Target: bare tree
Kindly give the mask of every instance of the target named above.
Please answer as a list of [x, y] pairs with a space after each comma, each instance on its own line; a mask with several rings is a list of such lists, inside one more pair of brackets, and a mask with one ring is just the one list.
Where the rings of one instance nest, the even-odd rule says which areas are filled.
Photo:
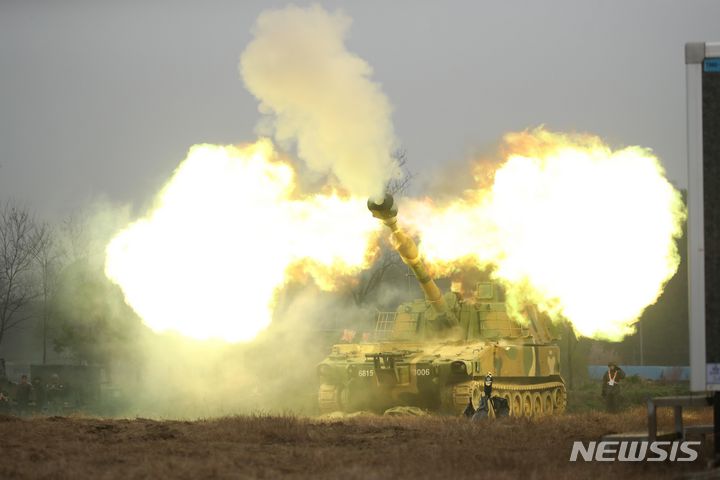
[[392, 195], [405, 194], [414, 176], [414, 174], [407, 169], [407, 153], [405, 149], [398, 149], [393, 154], [402, 174], [399, 178], [391, 179], [386, 188], [386, 192]]
[[39, 275], [39, 292], [42, 309], [41, 313], [42, 325], [43, 349], [43, 363], [45, 365], [47, 358], [48, 324], [50, 319], [51, 313], [50, 301], [57, 288], [59, 275], [63, 264], [63, 255], [61, 251], [56, 233], [48, 224], [42, 224], [37, 227], [38, 244], [35, 259]]
[[34, 277], [34, 264], [39, 250], [39, 246], [44, 240], [46, 233], [45, 229], [39, 227], [28, 210], [17, 205], [11, 201], [7, 201], [0, 209], [0, 344], [6, 332], [31, 317], [28, 305], [38, 294]]
[[[402, 266], [403, 263], [396, 251], [386, 242], [382, 242], [380, 246], [380, 252], [372, 267], [361, 275], [356, 285], [352, 288], [350, 292], [354, 302], [358, 307], [366, 304], [381, 284], [386, 275], [391, 269]], [[386, 192], [394, 196], [402, 194], [406, 192], [414, 176], [407, 168], [407, 152], [403, 149], [399, 149], [393, 153], [393, 155], [403, 175], [391, 180], [386, 187]]]
[[59, 227], [59, 234], [57, 238], [58, 252], [61, 253], [64, 263], [69, 264], [80, 260], [84, 261], [88, 261], [92, 255], [97, 254], [98, 246], [93, 241], [89, 227], [90, 220], [86, 212], [76, 212], [65, 219]]
[[387, 273], [393, 268], [402, 265], [402, 261], [397, 253], [388, 244], [383, 244], [378, 257], [370, 269], [363, 273], [360, 277], [358, 282], [350, 291], [354, 302], [357, 306], [361, 306], [367, 303], [367, 302], [382, 283]]
[[[47, 341], [54, 352], [73, 358], [80, 363], [101, 364], [106, 367], [106, 374], [111, 375], [111, 361], [120, 359], [136, 365], [140, 354], [134, 341], [142, 332], [140, 319], [126, 303], [121, 289], [108, 279], [104, 272], [104, 248], [107, 242], [103, 231], [98, 228], [97, 221], [87, 212], [80, 211], [75, 213], [60, 223], [54, 231], [49, 267], [56, 267], [57, 276], [49, 284], [51, 291], [47, 315]], [[52, 274], [53, 268], [48, 270]]]

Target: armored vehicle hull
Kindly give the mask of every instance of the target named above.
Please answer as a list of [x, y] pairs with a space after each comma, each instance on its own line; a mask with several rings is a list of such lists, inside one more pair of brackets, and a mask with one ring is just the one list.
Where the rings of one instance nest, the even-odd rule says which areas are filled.
[[[397, 336], [414, 322], [409, 311], [395, 314], [394, 322], [382, 314], [378, 326], [392, 326], [392, 331], [377, 330], [376, 335], [388, 334], [396, 339], [334, 345], [330, 355], [317, 368], [322, 383], [319, 392], [319, 404], [321, 412], [370, 410], [380, 412], [395, 406], [408, 405], [449, 414], [460, 414], [471, 400], [476, 409], [483, 394], [483, 381], [488, 371], [494, 375], [492, 394], [505, 398], [510, 406], [511, 415], [528, 417], [555, 414], [564, 411], [566, 404], [566, 392], [559, 368], [560, 351], [556, 344], [535, 343], [524, 328], [517, 326], [517, 336], [499, 336], [494, 339], [427, 341], [403, 341]], [[460, 328], [473, 334], [477, 331], [489, 333], [488, 320], [483, 320], [477, 305], [463, 305], [462, 310], [469, 315], [461, 315]], [[414, 302], [416, 308], [422, 308], [423, 302]], [[406, 303], [401, 309], [411, 307]]]

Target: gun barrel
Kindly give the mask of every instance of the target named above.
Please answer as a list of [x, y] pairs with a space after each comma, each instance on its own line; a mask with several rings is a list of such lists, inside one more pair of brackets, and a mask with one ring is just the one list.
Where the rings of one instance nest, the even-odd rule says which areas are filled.
[[442, 293], [429, 273], [419, 254], [418, 248], [413, 239], [400, 228], [397, 223], [397, 217], [398, 209], [391, 194], [387, 194], [380, 205], [371, 199], [367, 201], [368, 208], [375, 217], [383, 221], [391, 231], [390, 241], [393, 247], [399, 254], [404, 263], [413, 271], [427, 299], [438, 314], [448, 314], [452, 322], [456, 322], [455, 318], [449, 311], [447, 304], [444, 299]]

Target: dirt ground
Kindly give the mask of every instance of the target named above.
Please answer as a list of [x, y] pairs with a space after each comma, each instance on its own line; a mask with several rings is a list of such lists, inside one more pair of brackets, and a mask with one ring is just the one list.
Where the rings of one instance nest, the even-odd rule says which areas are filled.
[[[692, 463], [651, 462], [629, 463], [568, 462], [572, 441], [598, 440], [603, 434], [646, 429], [645, 410], [636, 408], [617, 415], [601, 413], [570, 414], [533, 421], [509, 419], [473, 423], [464, 419], [435, 417], [391, 417], [317, 418], [259, 415], [195, 421], [158, 421], [146, 419], [110, 419], [71, 417], [0, 418], [0, 478], [82, 478], [105, 479], [150, 478], [297, 478], [360, 479], [491, 478], [495, 479], [644, 478], [678, 478], [705, 469], [708, 444], [698, 460]], [[685, 414], [688, 423], [711, 423], [711, 411], [705, 410]], [[672, 422], [669, 413], [660, 417], [667, 427]]]

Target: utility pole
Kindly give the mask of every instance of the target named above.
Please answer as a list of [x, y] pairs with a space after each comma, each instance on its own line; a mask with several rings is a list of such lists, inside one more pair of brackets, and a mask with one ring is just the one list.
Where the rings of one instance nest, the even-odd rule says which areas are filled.
[[644, 366], [644, 346], [643, 337], [642, 320], [641, 318], [638, 322], [639, 347], [640, 349], [640, 366]]

